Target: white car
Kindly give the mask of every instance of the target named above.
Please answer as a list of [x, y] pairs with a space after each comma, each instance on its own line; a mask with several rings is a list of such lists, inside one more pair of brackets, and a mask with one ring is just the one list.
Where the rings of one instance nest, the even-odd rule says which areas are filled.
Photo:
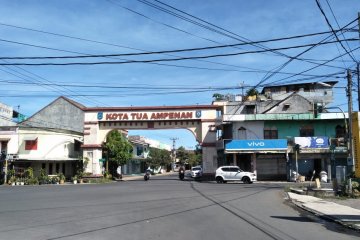
[[202, 167], [200, 166], [194, 166], [196, 167], [192, 167], [191, 170], [191, 176], [192, 178], [201, 177], [202, 175]]
[[215, 175], [215, 179], [217, 183], [225, 183], [228, 181], [241, 181], [249, 184], [254, 182], [257, 181], [257, 177], [255, 173], [250, 172], [246, 172], [242, 170], [237, 166], [222, 166], [217, 169]]

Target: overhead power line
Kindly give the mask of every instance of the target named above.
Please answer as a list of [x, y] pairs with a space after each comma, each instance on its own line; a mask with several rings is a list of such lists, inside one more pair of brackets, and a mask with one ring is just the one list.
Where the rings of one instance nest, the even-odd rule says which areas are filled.
[[[226, 85], [218, 86], [190, 86], [192, 87], [181, 85], [182, 86], [176, 85], [160, 85], [154, 86], [152, 85], [142, 84], [140, 85], [146, 89], [140, 89], [141, 91], [152, 90], [186, 90], [184, 89], [191, 90], [222, 90], [235, 88], [238, 86], [224, 86]], [[64, 82], [57, 83], [44, 83], [40, 86], [60, 86], [74, 88], [86, 88], [86, 89], [90, 88], [103, 89], [113, 89], [116, 91], [119, 89], [126, 89], [124, 90], [134, 89], [139, 90], [139, 85], [135, 84], [113, 85], [108, 84], [106, 85], [100, 85], [91, 84], [93, 85], [85, 84], [71, 84]], [[320, 79], [332, 77], [330, 78], [344, 78], [336, 75], [343, 74], [343, 72], [334, 73], [323, 75], [311, 75], [303, 74], [308, 77], [300, 79], [297, 79], [297, 81]], [[0, 80], [0, 82], [4, 84], [19, 85], [40, 85], [37, 83], [27, 82], [15, 80]], [[250, 86], [244, 86], [247, 87], [252, 87]], [[23, 90], [28, 91], [29, 90]], [[268, 85], [263, 85], [266, 86]], [[20, 90], [15, 90], [18, 91]], [[90, 90], [85, 90], [88, 91]]]
[[[177, 58], [160, 59], [144, 60], [133, 60], [125, 61], [117, 62], [119, 61], [107, 62], [79, 62], [57, 63], [0, 63], [0, 66], [20, 66], [18, 65], [27, 66], [57, 66], [80, 65], [94, 65], [115, 64], [119, 64], [142, 63], [164, 62], [169, 61], [177, 61], [197, 59], [202, 59], [220, 57], [236, 56], [239, 55], [259, 53], [264, 52], [276, 50], [285, 50], [301, 48], [310, 46], [314, 46], [330, 44], [337, 42], [338, 41], [330, 41], [328, 42], [324, 42], [320, 44], [318, 43], [312, 44], [308, 44], [293, 46], [289, 47], [275, 48], [268, 50], [259, 50], [242, 52], [222, 54], [217, 54], [202, 56], [183, 57]], [[346, 39], [345, 41], [357, 41], [360, 39]], [[319, 65], [323, 65], [326, 63], [318, 64]]]
[[[156, 2], [162, 5], [162, 6], [156, 4], [152, 2], [145, 0], [137, 0], [137, 1], [161, 11], [176, 17], [193, 24], [211, 31], [222, 35], [236, 40], [242, 42], [252, 42], [250, 39], [246, 38], [226, 29], [209, 22], [179, 9], [163, 2], [158, 0], [153, 0]], [[289, 62], [296, 60], [305, 61], [316, 65], [316, 62], [308, 61], [298, 58], [298, 56], [293, 57], [283, 53], [276, 50], [271, 51], [270, 48], [258, 43], [254, 43], [253, 46], [263, 49], [267, 49], [276, 54], [290, 59]]]
[[[75, 37], [63, 34], [56, 33], [35, 29], [18, 26], [4, 23], [0, 23], [3, 26], [16, 28], [29, 31], [57, 36], [62, 37], [78, 40], [101, 44], [118, 47], [131, 49], [141, 51], [146, 51], [141, 49], [115, 44], [100, 41], [87, 39], [79, 37]], [[169, 64], [153, 63], [149, 63], [152, 64], [181, 68], [187, 68], [203, 70], [227, 71], [239, 71], [234, 69], [212, 68], [189, 66]], [[47, 47], [24, 43], [4, 39], [0, 40], [1, 41], [23, 45], [57, 51], [66, 52], [77, 54], [82, 54], [82, 53], [54, 48]], [[210, 61], [202, 59], [195, 59], [195, 60], [209, 63], [214, 64], [226, 66], [239, 68], [252, 69], [247, 67], [234, 65], [232, 64], [228, 64]], [[292, 39], [294, 38], [319, 35], [327, 33], [325, 32], [321, 32], [319, 33], [312, 33], [303, 35], [288, 37], [279, 38], [278, 40]], [[313, 64], [319, 64], [311, 60], [298, 58], [297, 60], [303, 60], [309, 62]], [[84, 54], [90, 56], [93, 54]], [[328, 65], [326, 66], [332, 67], [336, 67]], [[172, 56], [174, 55], [164, 54], [167, 55]], [[272, 41], [270, 40], [263, 40], [266, 41]], [[219, 42], [213, 41], [211, 41], [217, 43]]]
[[[221, 34], [228, 37], [235, 39], [239, 41], [245, 41], [242, 39], [249, 40], [247, 39], [242, 37], [232, 32], [208, 22], [201, 19], [171, 6], [158, 0], [154, 0], [157, 2], [169, 8], [186, 15], [186, 16], [190, 16], [191, 18], [199, 20], [203, 23], [216, 27], [218, 29], [216, 30], [212, 29], [209, 29], [209, 27], [198, 23], [193, 20], [173, 12], [160, 6], [145, 0], [138, 0], [138, 1], [143, 3], [154, 8], [167, 13], [174, 16], [204, 28], [209, 30], [212, 31], [219, 33], [219, 31], [217, 31], [219, 29], [226, 32], [224, 35], [224, 33], [220, 33]], [[264, 78], [258, 83], [260, 84], [263, 82], [276, 75], [277, 72], [281, 70], [294, 60], [296, 59], [303, 54], [317, 46], [313, 46], [307, 50], [302, 53], [297, 55], [297, 56], [291, 58], [285, 63], [281, 66], [272, 70], [276, 70], [276, 72], [275, 73], [271, 73], [269, 76], [265, 75]], [[356, 21], [356, 19], [343, 28], [344, 29], [351, 24]], [[254, 45], [255, 46], [259, 47], [264, 49], [264, 46]], [[232, 34], [234, 36], [229, 36], [228, 34]], [[280, 54], [276, 51], [273, 52], [278, 54]], [[323, 65], [318, 65], [321, 66], [325, 66]], [[238, 37], [233, 37], [236, 36]]]
[[[311, 68], [310, 68], [306, 70], [304, 70], [296, 74], [280, 79], [276, 81], [271, 82], [274, 83], [281, 82], [288, 79], [289, 79], [293, 77], [298, 76], [305, 73], [315, 69], [316, 68], [318, 67], [313, 67]], [[332, 61], [342, 57], [346, 55], [348, 53], [344, 53], [340, 55], [321, 64], [325, 64]], [[352, 52], [356, 51], [360, 49], [360, 47], [358, 47], [349, 51]]]
[[[275, 72], [268, 75], [265, 75], [261, 81], [259, 81], [258, 85], [259, 85], [266, 81], [277, 74], [280, 71], [293, 61], [295, 59], [289, 59], [288, 61], [281, 65], [282, 66], [277, 67]], [[330, 38], [330, 36], [321, 40], [317, 45], [311, 46], [300, 53], [295, 56], [298, 57], [308, 52], [318, 46], [322, 43]], [[322, 63], [315, 67], [310, 68], [309, 71], [318, 67], [323, 66], [328, 63], [338, 58], [339, 57], [337, 57]], [[355, 19], [349, 23], [339, 30], [349, 27], [352, 24], [358, 20], [356, 19]], [[297, 74], [293, 75], [296, 76], [296, 75]]]
[[[248, 42], [233, 44], [220, 45], [204, 47], [169, 50], [161, 51], [151, 51], [147, 52], [129, 53], [107, 54], [89, 54], [85, 55], [67, 56], [54, 56], [42, 57], [38, 56], [26, 57], [0, 57], [0, 59], [5, 59], [9, 60], [18, 59], [60, 59], [83, 58], [92, 58], [107, 57], [130, 56], [148, 55], [159, 54], [186, 52], [198, 51], [215, 49], [219, 49], [245, 45], [250, 45], [254, 43], [262, 43], [280, 41], [292, 39], [300, 38], [308, 36], [320, 35], [324, 34], [324, 32], [320, 33], [316, 33], [303, 35], [299, 35], [290, 37], [277, 38], [273, 39], [257, 41], [253, 42]], [[59, 50], [59, 49], [43, 47], [41, 46], [23, 43], [11, 41], [0, 39], [0, 41], [5, 41], [32, 46], [41, 47], [46, 49], [55, 50]], [[268, 49], [268, 51], [272, 51], [272, 49]], [[357, 39], [349, 39], [352, 40], [359, 40]], [[326, 34], [330, 32], [325, 32]], [[334, 42], [329, 42], [330, 44]]]
[[[192, 19], [187, 18], [172, 11], [173, 10], [166, 9], [160, 6], [145, 0], [137, 0], [140, 2], [154, 8], [167, 13], [171, 15], [209, 30], [223, 35], [241, 42], [252, 42], [248, 39], [222, 28], [194, 16], [164, 3], [156, 1], [167, 7], [176, 10], [176, 11], [191, 17]], [[161, 22], [155, 20], [141, 13], [137, 12], [122, 5], [115, 1], [108, 0], [108, 2], [141, 16], [146, 18], [157, 23], [188, 34], [199, 38], [218, 43], [218, 42], [205, 38], [199, 36], [177, 28]], [[277, 55], [288, 58], [293, 60], [295, 59], [301, 61], [305, 61], [316, 65], [318, 63], [307, 60], [304, 60], [299, 58], [293, 57], [283, 53], [276, 51], [272, 51]], [[254, 46], [263, 49], [270, 49], [265, 46], [260, 44], [251, 44]], [[201, 59], [197, 59], [197, 61], [200, 61], [214, 63], [207, 60]], [[242, 49], [235, 46], [233, 48]], [[197, 22], [199, 19], [202, 23]], [[326, 65], [333, 68], [334, 66]], [[226, 31], [225, 35], [222, 31]], [[232, 36], [227, 34], [228, 33], [232, 34]], [[266, 54], [267, 52], [262, 53]], [[215, 27], [216, 29], [212, 28]]]
[[344, 46], [337, 35], [332, 26], [323, 9], [319, 1], [320, 0], [315, 0], [318, 7], [321, 13], [325, 19], [325, 20], [327, 23], [327, 24], [331, 30], [333, 34], [341, 46], [354, 62], [358, 62], [357, 61], [352, 54], [350, 54], [346, 48]]

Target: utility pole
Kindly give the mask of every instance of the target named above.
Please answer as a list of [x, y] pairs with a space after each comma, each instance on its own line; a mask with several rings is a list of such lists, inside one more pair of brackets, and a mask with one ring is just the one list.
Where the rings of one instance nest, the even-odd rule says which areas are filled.
[[352, 167], [348, 169], [351, 171], [354, 171], [353, 151], [352, 136], [352, 76], [351, 71], [349, 68], [347, 71], [347, 77], [348, 85], [347, 89], [348, 105], [348, 122], [349, 120], [348, 129], [348, 161], [348, 166], [350, 166]]
[[360, 83], [359, 68], [359, 62], [357, 62], [357, 77], [358, 93], [358, 110], [360, 113]]
[[[360, 16], [360, 12], [358, 12], [358, 27], [360, 27]], [[360, 36], [360, 28], [359, 29], [359, 38]]]
[[[357, 62], [357, 76], [358, 92], [358, 110], [360, 113], [360, 84], [359, 86], [360, 82], [359, 69], [359, 62]], [[358, 20], [359, 36], [359, 40], [360, 38], [360, 12], [358, 12]]]
[[178, 140], [178, 138], [171, 138], [169, 139], [173, 141], [172, 151], [173, 161], [175, 164], [176, 160], [176, 147], [175, 149], [176, 145], [176, 140]]

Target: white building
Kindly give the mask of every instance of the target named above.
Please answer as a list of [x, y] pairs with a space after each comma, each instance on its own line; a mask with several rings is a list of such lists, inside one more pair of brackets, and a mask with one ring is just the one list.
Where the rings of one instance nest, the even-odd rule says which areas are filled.
[[74, 168], [78, 160], [82, 157], [81, 144], [83, 140], [83, 106], [71, 100], [64, 97], [60, 97], [39, 111], [29, 118], [17, 124], [7, 124], [3, 122], [0, 126], [0, 130], [1, 150], [7, 152], [9, 168], [15, 169], [18, 175], [21, 175], [26, 168], [31, 167], [34, 169], [34, 174], [37, 175], [40, 169], [45, 169], [48, 175], [54, 175], [61, 172], [69, 178], [74, 174]]

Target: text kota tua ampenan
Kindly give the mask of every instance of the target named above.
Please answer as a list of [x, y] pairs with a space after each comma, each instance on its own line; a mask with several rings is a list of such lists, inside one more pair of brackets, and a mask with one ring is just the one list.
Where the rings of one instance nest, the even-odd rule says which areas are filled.
[[157, 120], [161, 120], [180, 119], [192, 119], [193, 117], [193, 112], [160, 112], [162, 113], [156, 112], [158, 113], [152, 112], [154, 113], [106, 113], [105, 116], [105, 120]]

